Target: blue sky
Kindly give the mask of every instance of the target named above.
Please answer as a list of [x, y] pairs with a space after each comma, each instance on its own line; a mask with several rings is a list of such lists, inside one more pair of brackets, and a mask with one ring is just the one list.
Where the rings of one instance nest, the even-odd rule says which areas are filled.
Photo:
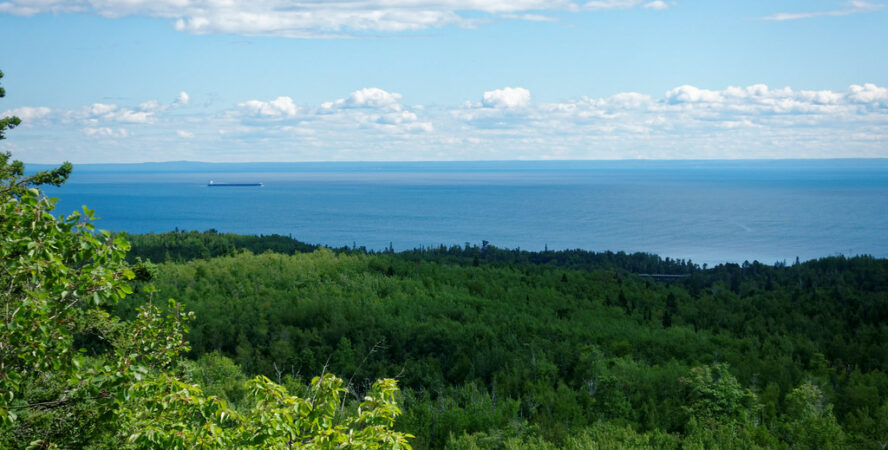
[[873, 1], [723, 1], [573, 0], [307, 0], [295, 4], [284, 0], [222, 1], [0, 0], [0, 38], [5, 44], [0, 61], [8, 96], [0, 101], [0, 115], [17, 114], [26, 123], [8, 135], [0, 149], [28, 162], [247, 161], [586, 159], [656, 159], [888, 157], [888, 3]]

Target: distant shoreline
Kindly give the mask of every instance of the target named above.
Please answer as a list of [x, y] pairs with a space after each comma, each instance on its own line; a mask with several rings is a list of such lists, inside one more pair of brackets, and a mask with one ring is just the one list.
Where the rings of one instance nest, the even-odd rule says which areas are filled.
[[[658, 160], [649, 159], [595, 160], [494, 160], [472, 161], [316, 161], [294, 162], [221, 162], [179, 161], [124, 163], [92, 163], [74, 164], [75, 172], [202, 172], [206, 171], [223, 172], [231, 170], [264, 172], [309, 171], [378, 171], [382, 172], [423, 171], [457, 172], [462, 171], [501, 171], [505, 172], [535, 170], [563, 171], [641, 169], [661, 170], [750, 169], [770, 170], [843, 169], [868, 170], [888, 170], [888, 158], [833, 158], [829, 159], [714, 159], [710, 160], [684, 159]], [[26, 169], [30, 172], [57, 167], [61, 160], [58, 164], [26, 163]]]
[[[818, 256], [813, 258], [770, 262], [755, 260], [725, 260], [712, 264], [694, 262], [688, 259], [675, 258], [653, 252], [614, 250], [599, 250], [580, 248], [548, 248], [544, 250], [501, 247], [488, 242], [443, 243], [407, 248], [395, 249], [388, 247], [373, 248], [364, 245], [338, 246], [327, 243], [311, 243], [297, 239], [291, 235], [271, 234], [233, 233], [213, 229], [203, 230], [186, 230], [178, 229], [160, 232], [134, 233], [119, 231], [113, 233], [137, 241], [168, 238], [174, 235], [178, 235], [195, 238], [199, 240], [228, 239], [244, 242], [234, 247], [237, 251], [249, 250], [257, 254], [267, 251], [284, 254], [305, 253], [323, 249], [328, 249], [338, 253], [420, 255], [425, 253], [448, 252], [457, 254], [490, 251], [512, 254], [536, 260], [540, 264], [551, 264], [568, 255], [580, 255], [584, 257], [608, 257], [650, 259], [666, 265], [686, 266], [692, 271], [714, 269], [723, 266], [733, 266], [762, 265], [773, 267], [780, 265], [784, 267], [832, 258], [849, 259], [861, 258], [879, 260], [888, 260], [888, 258], [875, 256], [865, 253], [850, 255], [839, 254]], [[659, 281], [674, 281], [687, 277], [688, 273], [683, 271], [665, 273], [651, 273], [635, 272], [638, 276]], [[146, 256], [134, 250], [131, 256]], [[210, 255], [216, 257], [222, 255]]]

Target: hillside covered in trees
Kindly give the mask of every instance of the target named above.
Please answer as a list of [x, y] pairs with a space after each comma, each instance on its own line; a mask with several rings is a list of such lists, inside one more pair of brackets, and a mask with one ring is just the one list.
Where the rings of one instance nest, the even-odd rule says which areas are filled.
[[[317, 248], [281, 236], [249, 237], [216, 233], [179, 232], [125, 236], [134, 244], [130, 255], [161, 262], [136, 265], [150, 271], [159, 294], [181, 300], [197, 317], [188, 336], [191, 357], [206, 376], [207, 389], [238, 405], [244, 393], [236, 381], [259, 373], [287, 386], [329, 370], [345, 378], [350, 397], [360, 399], [375, 378], [397, 377], [402, 388], [398, 398], [404, 411], [395, 428], [417, 436], [410, 441], [418, 448], [646, 446], [658, 448], [734, 447], [755, 448], [881, 448], [888, 439], [888, 327], [888, 261], [866, 257], [833, 257], [791, 265], [731, 264], [705, 269], [685, 261], [664, 260], [653, 255], [572, 251], [527, 252], [495, 248], [487, 243], [399, 252]], [[136, 294], [117, 305], [116, 313], [126, 319], [149, 297], [138, 284]], [[683, 274], [663, 282], [641, 274]]]

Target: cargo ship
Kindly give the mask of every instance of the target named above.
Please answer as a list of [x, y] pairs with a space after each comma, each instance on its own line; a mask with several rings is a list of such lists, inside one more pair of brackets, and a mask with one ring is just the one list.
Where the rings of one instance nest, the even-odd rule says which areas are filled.
[[210, 180], [207, 186], [212, 187], [261, 187], [264, 185], [261, 183], [215, 183], [214, 181]]

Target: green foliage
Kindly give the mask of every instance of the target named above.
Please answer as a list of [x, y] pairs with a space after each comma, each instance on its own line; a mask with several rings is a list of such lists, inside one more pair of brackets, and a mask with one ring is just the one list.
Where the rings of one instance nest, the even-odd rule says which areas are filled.
[[786, 400], [787, 405], [785, 419], [781, 428], [782, 436], [786, 441], [799, 448], [812, 448], [837, 449], [846, 448], [847, 444], [845, 434], [832, 413], [832, 406], [827, 404], [820, 388], [810, 383], [804, 383], [787, 395]]
[[[5, 139], [5, 134], [6, 130], [15, 128], [17, 126], [22, 122], [18, 117], [12, 116], [10, 117], [6, 117], [0, 118], [0, 140]], [[0, 85], [0, 98], [5, 97], [5, 89]], [[2, 71], [0, 71], [0, 80], [4, 76]]]
[[185, 366], [186, 377], [201, 387], [206, 394], [220, 398], [235, 406], [242, 405], [247, 393], [246, 386], [247, 378], [239, 367], [230, 359], [217, 352], [212, 352], [201, 356], [196, 362], [186, 361]]
[[[0, 392], [5, 392], [0, 401], [0, 423], [8, 424], [16, 417], [13, 406], [24, 385], [48, 371], [63, 376], [71, 376], [81, 359], [73, 347], [73, 336], [97, 325], [92, 319], [103, 316], [103, 308], [132, 292], [126, 281], [135, 277], [122, 260], [128, 245], [125, 241], [113, 238], [107, 233], [94, 234], [91, 222], [93, 211], [86, 209], [58, 219], [52, 215], [53, 201], [39, 195], [38, 190], [27, 187], [36, 183], [33, 176], [18, 180], [14, 177], [0, 180], [0, 218], [0, 260], [4, 261], [0, 277], [2, 326], [0, 330]], [[4, 159], [0, 156], [0, 174], [9, 172]]]
[[[865, 449], [878, 441], [877, 412], [888, 397], [888, 379], [878, 368], [884, 354], [883, 328], [863, 325], [849, 332], [849, 322], [867, 324], [881, 315], [888, 284], [888, 265], [884, 260], [831, 258], [790, 267], [722, 266], [666, 283], [653, 282], [623, 271], [634, 259], [575, 270], [558, 265], [484, 260], [474, 267], [471, 246], [456, 253], [429, 251], [374, 254], [326, 249], [293, 255], [244, 253], [207, 260], [159, 264], [154, 282], [161, 293], [182, 298], [199, 317], [188, 334], [193, 358], [219, 351], [239, 364], [247, 374], [260, 374], [283, 383], [328, 369], [346, 376], [347, 398], [360, 398], [374, 379], [398, 375], [403, 389], [403, 413], [394, 427], [415, 435], [414, 446], [438, 448], [470, 435], [492, 446], [504, 446], [515, 426], [534, 430], [535, 439], [562, 447], [599, 421], [633, 429], [640, 434], [660, 432], [697, 447], [725, 447], [739, 436], [752, 448], [790, 445], [786, 395], [812, 377], [824, 386], [824, 397], [836, 405], [832, 416], [846, 433], [859, 423], [858, 441]], [[800, 279], [841, 292], [834, 302], [818, 295], [814, 306], [792, 299]], [[117, 313], [128, 318], [148, 294], [141, 293], [118, 304]], [[846, 377], [846, 361], [861, 363]], [[663, 316], [669, 311], [672, 326], [663, 328]], [[488, 256], [499, 251], [487, 246]]]
[[603, 422], [598, 422], [590, 426], [577, 430], [568, 436], [561, 445], [556, 445], [542, 438], [532, 430], [522, 430], [523, 434], [518, 434], [507, 432], [464, 434], [458, 437], [452, 435], [445, 448], [455, 450], [471, 450], [487, 448], [526, 449], [567, 449], [576, 450], [599, 449], [640, 449], [663, 450], [682, 448], [683, 441], [677, 436], [657, 431], [649, 432], [639, 432], [628, 426], [624, 426]]
[[157, 263], [172, 261], [183, 261], [233, 255], [243, 251], [258, 253], [269, 251], [284, 254], [291, 254], [315, 251], [319, 246], [307, 244], [286, 236], [277, 235], [257, 236], [239, 235], [228, 233], [219, 233], [212, 229], [201, 233], [193, 231], [177, 231], [165, 233], [132, 235], [125, 233], [119, 233], [133, 244], [133, 248], [126, 257], [131, 262], [151, 261]]
[[717, 364], [710, 366], [705, 366], [693, 368], [689, 376], [680, 378], [679, 382], [688, 388], [685, 410], [691, 419], [699, 424], [712, 425], [734, 421], [747, 421], [757, 401], [755, 394], [748, 390], [744, 390], [735, 377], [731, 375], [726, 364]]
[[285, 388], [263, 377], [258, 377], [245, 383], [255, 404], [247, 413], [241, 414], [230, 408], [224, 400], [204, 394], [198, 386], [187, 384], [165, 375], [135, 384], [117, 412], [120, 421], [120, 430], [127, 443], [139, 448], [185, 449], [190, 448], [329, 448], [340, 447], [409, 449], [409, 434], [390, 432], [390, 428], [400, 411], [395, 401], [396, 386], [394, 380], [382, 380], [374, 384], [354, 416], [343, 416], [340, 412], [341, 394], [345, 392], [340, 378], [327, 374], [313, 379], [308, 397], [302, 398], [290, 395]]

